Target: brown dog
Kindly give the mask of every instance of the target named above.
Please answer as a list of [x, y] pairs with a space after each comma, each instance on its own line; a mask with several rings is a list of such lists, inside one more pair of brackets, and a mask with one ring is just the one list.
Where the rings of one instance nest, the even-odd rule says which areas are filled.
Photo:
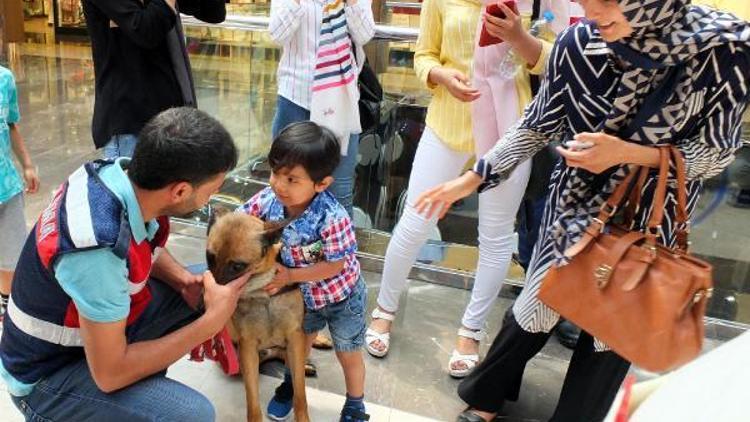
[[231, 321], [230, 333], [233, 339], [239, 342], [240, 363], [246, 391], [248, 421], [262, 421], [262, 415], [259, 399], [259, 351], [275, 347], [283, 347], [286, 351], [286, 361], [292, 375], [294, 395], [293, 404], [296, 422], [309, 422], [305, 391], [305, 336], [302, 329], [304, 306], [301, 291], [296, 287], [270, 297], [263, 289], [274, 277], [276, 259], [281, 246], [278, 240], [285, 223], [264, 222], [252, 216], [238, 213], [214, 212], [210, 221], [207, 243], [207, 256], [208, 266], [218, 283], [226, 283], [249, 271], [253, 274], [246, 286]]

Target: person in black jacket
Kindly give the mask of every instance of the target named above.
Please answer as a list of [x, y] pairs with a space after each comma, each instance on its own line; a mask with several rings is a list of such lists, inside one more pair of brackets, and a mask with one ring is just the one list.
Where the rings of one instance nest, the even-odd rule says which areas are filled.
[[83, 0], [83, 8], [91, 41], [95, 73], [95, 101], [92, 131], [95, 148], [104, 148], [105, 159], [132, 155], [137, 139], [136, 135], [149, 120], [160, 112], [176, 106], [196, 106], [195, 91], [182, 29], [178, 13], [190, 15], [209, 23], [219, 23], [224, 21], [226, 15], [225, 0]]

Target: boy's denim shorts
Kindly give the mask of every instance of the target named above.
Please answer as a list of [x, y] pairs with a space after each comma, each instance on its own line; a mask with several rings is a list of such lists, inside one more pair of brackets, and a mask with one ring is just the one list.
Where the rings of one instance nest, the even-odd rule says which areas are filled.
[[320, 331], [328, 325], [334, 345], [334, 349], [339, 352], [350, 352], [360, 350], [364, 344], [364, 337], [366, 329], [365, 314], [367, 303], [367, 287], [361, 276], [354, 289], [349, 297], [342, 301], [317, 310], [306, 309], [303, 324], [304, 333], [309, 334]]

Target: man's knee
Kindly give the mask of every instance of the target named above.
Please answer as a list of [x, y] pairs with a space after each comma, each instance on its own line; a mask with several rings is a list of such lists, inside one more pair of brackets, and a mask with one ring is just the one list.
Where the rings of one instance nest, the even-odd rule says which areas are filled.
[[191, 405], [185, 410], [184, 415], [176, 420], [201, 422], [213, 422], [216, 418], [216, 414], [214, 406], [206, 397], [201, 394], [196, 392], [191, 400]]
[[215, 410], [213, 404], [202, 394], [194, 390], [180, 392], [181, 397], [168, 404], [165, 402], [158, 411], [160, 414], [157, 420], [171, 420], [185, 422], [213, 422], [216, 418]]

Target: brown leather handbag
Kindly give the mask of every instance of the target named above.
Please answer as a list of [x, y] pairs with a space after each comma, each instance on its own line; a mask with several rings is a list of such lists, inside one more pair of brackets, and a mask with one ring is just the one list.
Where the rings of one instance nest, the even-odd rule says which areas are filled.
[[[652, 371], [666, 371], [688, 362], [700, 353], [704, 335], [704, 317], [707, 301], [712, 295], [712, 266], [690, 255], [688, 251], [686, 174], [683, 157], [675, 147], [660, 148], [660, 165], [652, 212], [646, 232], [632, 231], [608, 222], [616, 213], [633, 181], [638, 180], [628, 202], [631, 217], [640, 199], [640, 188], [650, 170], [645, 167], [632, 171], [615, 190], [586, 231], [582, 240], [565, 252], [572, 260], [566, 265], [553, 267], [544, 280], [538, 297], [551, 308], [609, 346], [620, 355], [639, 367]], [[677, 176], [677, 247], [673, 249], [659, 244], [657, 240], [663, 217], [671, 155], [675, 165]]]

